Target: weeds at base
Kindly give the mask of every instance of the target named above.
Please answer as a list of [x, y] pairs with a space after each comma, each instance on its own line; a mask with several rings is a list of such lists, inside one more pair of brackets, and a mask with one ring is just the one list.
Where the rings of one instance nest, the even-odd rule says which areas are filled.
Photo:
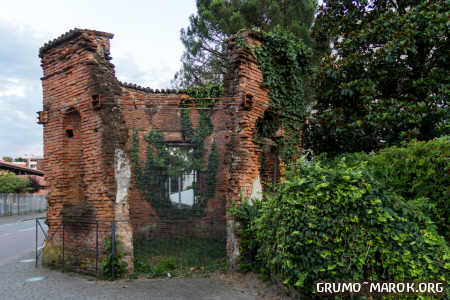
[[224, 239], [208, 238], [187, 237], [175, 239], [143, 240], [135, 242], [135, 248], [134, 273], [129, 276], [129, 279], [148, 278], [148, 279], [159, 278], [189, 277], [196, 276], [208, 276], [208, 274], [217, 271], [226, 271], [228, 268], [226, 254], [226, 244]]

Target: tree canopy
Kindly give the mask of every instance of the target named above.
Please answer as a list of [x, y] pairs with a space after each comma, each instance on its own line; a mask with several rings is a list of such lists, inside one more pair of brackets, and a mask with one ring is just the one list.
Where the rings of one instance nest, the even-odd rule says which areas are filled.
[[190, 17], [190, 25], [185, 29], [181, 29], [181, 40], [185, 47], [185, 51], [182, 57], [182, 68], [175, 76], [173, 84], [178, 87], [187, 87], [191, 85], [202, 86], [208, 83], [221, 83], [226, 67], [226, 49], [225, 40], [233, 34], [237, 33], [240, 29], [256, 27], [265, 31], [270, 31], [278, 25], [288, 30], [308, 45], [312, 43], [309, 31], [314, 18], [314, 13], [317, 5], [316, 0], [197, 0], [197, 14]]
[[328, 54], [322, 61], [315, 80], [317, 105], [310, 123], [309, 140], [312, 148], [318, 152], [334, 153], [376, 150], [386, 145], [398, 144], [401, 140], [417, 139], [426, 140], [450, 133], [449, 119], [450, 73], [449, 40], [448, 36], [450, 13], [447, 0], [434, 1], [356, 0], [330, 0], [319, 9], [313, 35], [316, 40], [331, 40], [332, 46]]

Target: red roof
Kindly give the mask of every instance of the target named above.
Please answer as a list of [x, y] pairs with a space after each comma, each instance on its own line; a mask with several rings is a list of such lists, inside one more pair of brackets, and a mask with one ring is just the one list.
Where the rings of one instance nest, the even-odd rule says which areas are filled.
[[2, 160], [0, 160], [0, 169], [11, 169], [20, 170], [33, 175], [43, 176], [45, 174], [41, 171], [25, 167], [22, 166], [11, 162], [7, 162]]

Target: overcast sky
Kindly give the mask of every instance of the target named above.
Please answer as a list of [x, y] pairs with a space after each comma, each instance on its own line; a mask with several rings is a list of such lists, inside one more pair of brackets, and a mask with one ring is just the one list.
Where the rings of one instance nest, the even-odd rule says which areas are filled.
[[73, 28], [92, 29], [114, 33], [114, 38], [111, 42], [111, 55], [116, 68], [116, 74], [119, 80], [159, 89], [170, 87], [170, 81], [175, 73], [180, 67], [180, 60], [183, 50], [179, 37], [180, 29], [189, 25], [189, 16], [196, 11], [195, 0], [145, 0], [141, 1], [93, 0], [61, 0], [57, 1], [43, 0], [15, 0], [11, 1], [2, 1], [0, 12], [0, 157], [9, 156], [42, 155], [42, 126], [36, 123], [36, 112], [42, 110], [42, 92], [40, 78], [42, 74], [37, 50], [47, 41], [55, 38]]

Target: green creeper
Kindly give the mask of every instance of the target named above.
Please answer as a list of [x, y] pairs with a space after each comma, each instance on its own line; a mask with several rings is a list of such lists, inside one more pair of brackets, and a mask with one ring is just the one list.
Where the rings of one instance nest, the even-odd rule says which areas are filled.
[[310, 48], [306, 46], [303, 42], [297, 39], [293, 33], [285, 30], [278, 26], [271, 32], [259, 32], [262, 34], [263, 44], [251, 50], [257, 59], [259, 67], [262, 71], [264, 80], [261, 86], [268, 88], [270, 100], [270, 108], [265, 111], [263, 118], [259, 119], [257, 126], [257, 138], [273, 138], [277, 130], [282, 128], [284, 132], [284, 136], [277, 141], [279, 154], [284, 161], [289, 162], [297, 157], [299, 138], [307, 112], [312, 100], [312, 96], [310, 92], [308, 79], [311, 73], [312, 58], [313, 54]]
[[[213, 125], [210, 118], [211, 110], [207, 109], [212, 102], [212, 97], [217, 97], [223, 95], [223, 87], [219, 85], [209, 85], [202, 88], [188, 88], [187, 93], [193, 98], [202, 98], [194, 101], [199, 113], [198, 127], [194, 129], [190, 116], [190, 110], [195, 108], [191, 108], [183, 102], [181, 106], [181, 130], [184, 141], [190, 145], [189, 147], [171, 147], [170, 143], [165, 142], [163, 135], [157, 128], [152, 128], [144, 139], [147, 144], [145, 164], [139, 161], [139, 137], [136, 127], [133, 132], [132, 154], [136, 184], [145, 199], [150, 202], [160, 216], [165, 216], [173, 218], [189, 218], [195, 216], [203, 216], [207, 201], [215, 196], [216, 178], [220, 161], [216, 142], [212, 143], [207, 163], [204, 162], [204, 157], [207, 152], [204, 145], [205, 139], [213, 133]], [[169, 178], [177, 178], [185, 174], [190, 174], [196, 170], [200, 179], [194, 183], [193, 189], [199, 201], [189, 208], [180, 208], [172, 204], [166, 193], [168, 188], [167, 183]], [[185, 101], [190, 102], [192, 98]]]

